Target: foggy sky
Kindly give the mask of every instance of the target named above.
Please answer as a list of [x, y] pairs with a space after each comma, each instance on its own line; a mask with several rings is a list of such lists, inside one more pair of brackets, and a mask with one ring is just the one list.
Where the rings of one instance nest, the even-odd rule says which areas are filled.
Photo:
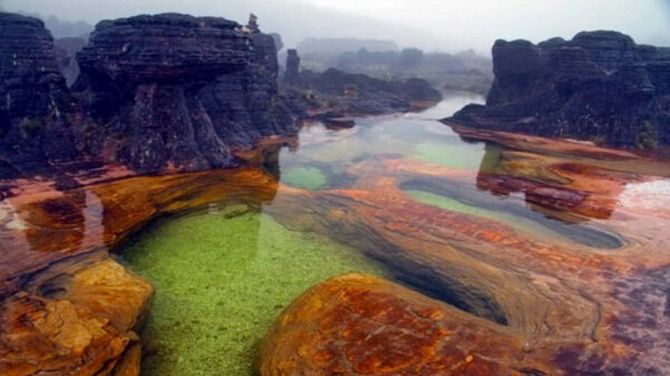
[[44, 16], [54, 15], [62, 19], [71, 21], [84, 20], [94, 24], [100, 20], [144, 13], [156, 13], [172, 11], [202, 15], [221, 16], [245, 23], [249, 12], [257, 13], [262, 30], [269, 32], [280, 32], [288, 46], [293, 46], [305, 37], [351, 37], [391, 39], [403, 46], [416, 46], [430, 50], [454, 51], [472, 48], [480, 52], [488, 52], [495, 39], [527, 39], [536, 42], [555, 36], [561, 36], [568, 39], [581, 30], [612, 29], [629, 34], [639, 43], [670, 46], [670, 0], [416, 0], [97, 0], [0, 0], [0, 6], [10, 11], [38, 12]]

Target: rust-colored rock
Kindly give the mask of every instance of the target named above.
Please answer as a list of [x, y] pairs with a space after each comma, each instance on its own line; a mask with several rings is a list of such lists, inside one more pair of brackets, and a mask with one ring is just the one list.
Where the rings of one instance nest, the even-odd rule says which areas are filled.
[[513, 331], [469, 315], [452, 307], [426, 297], [399, 285], [369, 276], [352, 274], [332, 279], [311, 289], [298, 299], [283, 313], [267, 336], [262, 348], [261, 375], [274, 376], [307, 374], [312, 375], [412, 375], [546, 375], [550, 367], [535, 353], [523, 353], [524, 342]]
[[201, 207], [214, 202], [243, 202], [256, 206], [273, 198], [277, 188], [275, 179], [259, 170], [249, 169], [150, 177], [132, 177], [116, 180], [115, 176], [123, 172], [110, 169], [109, 174], [92, 180], [80, 179], [82, 187], [62, 192], [41, 181], [15, 181], [12, 190], [23, 193], [1, 202], [0, 241], [0, 375], [16, 376], [43, 373], [63, 375], [106, 375], [123, 376], [138, 375], [141, 351], [134, 327], [147, 311], [152, 289], [149, 283], [133, 275], [110, 257], [109, 251], [128, 235], [158, 216]]
[[[307, 320], [300, 307], [311, 308], [311, 297], [321, 297], [322, 310], [304, 311], [316, 319], [325, 319], [328, 309], [346, 306], [359, 311], [338, 311], [333, 328], [347, 331], [349, 338], [335, 337], [316, 326], [285, 327], [275, 335], [303, 336], [309, 345], [296, 355], [288, 351], [298, 345], [291, 342], [267, 342], [264, 364], [276, 371], [288, 366], [303, 370], [337, 368], [392, 375], [434, 371], [429, 367], [452, 367], [460, 373], [540, 375], [537, 371], [560, 375], [623, 374], [664, 374], [670, 372], [666, 349], [670, 349], [670, 318], [665, 297], [669, 296], [670, 260], [667, 235], [670, 213], [662, 201], [670, 164], [627, 153], [575, 143], [501, 134], [494, 137], [511, 149], [484, 158], [497, 161], [481, 171], [455, 169], [392, 156], [353, 162], [345, 172], [356, 181], [350, 188], [307, 191], [279, 185], [273, 176], [253, 168], [140, 178], [119, 167], [103, 166], [100, 171], [68, 175], [76, 184], [66, 187], [48, 179], [3, 181], [0, 208], [0, 375], [26, 375], [48, 370], [58, 374], [135, 375], [141, 352], [133, 329], [146, 309], [151, 287], [114, 262], [109, 254], [123, 239], [155, 218], [205, 207], [211, 203], [241, 202], [263, 210], [288, 227], [325, 234], [354, 247], [381, 262], [415, 289], [456, 306], [463, 312], [387, 282], [359, 277], [325, 285], [309, 292], [288, 311], [296, 321]], [[406, 191], [418, 189], [512, 213], [529, 205], [539, 213], [570, 220], [575, 226], [606, 240], [601, 248], [557, 239], [542, 239], [498, 221], [420, 203]], [[397, 340], [375, 342], [391, 348], [387, 351], [361, 345], [369, 333], [378, 332]], [[394, 315], [394, 321], [381, 327], [364, 317], [377, 317], [382, 311]], [[445, 315], [417, 317], [408, 314], [404, 304]], [[266, 143], [271, 149], [290, 140], [276, 139]], [[258, 156], [248, 152], [246, 160], [260, 162]], [[440, 354], [436, 342], [453, 352]], [[510, 195], [503, 201], [489, 193]], [[289, 359], [289, 363], [276, 364], [275, 359]], [[473, 190], [474, 182], [487, 191]], [[349, 297], [334, 292], [349, 290]]]
[[147, 308], [152, 289], [148, 283], [130, 274], [121, 265], [108, 258], [90, 264], [85, 261], [81, 265], [67, 262], [56, 264], [49, 270], [38, 274], [35, 279], [26, 281], [25, 290], [4, 299], [0, 305], [0, 320], [2, 329], [0, 339], [0, 375], [29, 375], [47, 372], [62, 374], [93, 375], [111, 375], [117, 363], [124, 364], [125, 375], [139, 375], [137, 367], [133, 373], [131, 363], [132, 351], [139, 351], [138, 338], [133, 329], [137, 319]]

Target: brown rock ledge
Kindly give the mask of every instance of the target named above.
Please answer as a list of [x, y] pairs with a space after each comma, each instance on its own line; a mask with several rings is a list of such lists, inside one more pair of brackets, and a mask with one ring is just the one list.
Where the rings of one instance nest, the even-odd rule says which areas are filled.
[[288, 307], [268, 334], [262, 347], [261, 374], [265, 376], [298, 375], [493, 375], [547, 375], [549, 367], [542, 360], [541, 354], [520, 351], [525, 344], [511, 330], [474, 317], [452, 307], [426, 297], [399, 285], [371, 276], [352, 274], [331, 279], [309, 290]]

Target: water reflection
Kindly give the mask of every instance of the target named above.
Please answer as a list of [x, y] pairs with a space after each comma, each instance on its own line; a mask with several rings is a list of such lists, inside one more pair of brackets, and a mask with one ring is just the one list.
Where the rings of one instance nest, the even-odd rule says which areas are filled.
[[[475, 96], [457, 96], [447, 98], [437, 106], [421, 113], [358, 119], [356, 128], [332, 130], [319, 123], [307, 125], [299, 134], [299, 146], [280, 152], [278, 161], [282, 182], [293, 187], [312, 190], [345, 189], [363, 189], [361, 181], [370, 176], [390, 177], [398, 173], [381, 163], [377, 170], [369, 169], [362, 172], [360, 167], [371, 161], [387, 159], [406, 159], [423, 163], [425, 167], [434, 166], [446, 167], [463, 171], [459, 178], [425, 176], [405, 181], [399, 188], [408, 191], [417, 201], [438, 206], [445, 210], [453, 210], [499, 221], [527, 234], [547, 241], [576, 243], [588, 247], [603, 249], [616, 249], [623, 245], [618, 236], [589, 223], [588, 217], [574, 215], [565, 211], [583, 202], [587, 193], [561, 187], [570, 181], [544, 167], [540, 161], [524, 160], [512, 151], [499, 144], [465, 139], [438, 121], [468, 103], [482, 102], [483, 98]], [[611, 215], [611, 210], [605, 209], [599, 213], [600, 219]]]

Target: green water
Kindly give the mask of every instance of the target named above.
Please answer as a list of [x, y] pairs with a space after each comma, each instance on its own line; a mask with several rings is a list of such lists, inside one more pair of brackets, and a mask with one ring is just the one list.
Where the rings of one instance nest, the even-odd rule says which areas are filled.
[[308, 288], [333, 276], [351, 272], [361, 272], [383, 275], [381, 268], [352, 250], [318, 235], [290, 231], [265, 214], [251, 212], [230, 218], [221, 213], [195, 215], [174, 219], [148, 230], [126, 248], [123, 254], [131, 268], [152, 282], [156, 289], [156, 293], [145, 330], [142, 336], [145, 354], [142, 365], [142, 375], [224, 375], [231, 376], [252, 374], [257, 345], [281, 310]]
[[287, 171], [282, 171], [282, 181], [296, 187], [312, 190], [316, 190], [325, 186], [327, 182], [326, 176], [318, 168], [312, 167], [295, 167], [297, 168], [292, 168]]
[[480, 153], [472, 153], [472, 146], [468, 144], [453, 144], [447, 145], [437, 142], [426, 142], [416, 145], [415, 151], [411, 156], [420, 160], [430, 163], [457, 168], [475, 170], [481, 167], [482, 161], [482, 157]]
[[489, 219], [503, 223], [515, 229], [536, 237], [544, 239], [559, 239], [563, 241], [571, 242], [572, 240], [530, 219], [499, 211], [492, 210], [470, 205], [453, 198], [421, 190], [411, 190], [405, 190], [412, 198], [419, 202], [451, 211]]

